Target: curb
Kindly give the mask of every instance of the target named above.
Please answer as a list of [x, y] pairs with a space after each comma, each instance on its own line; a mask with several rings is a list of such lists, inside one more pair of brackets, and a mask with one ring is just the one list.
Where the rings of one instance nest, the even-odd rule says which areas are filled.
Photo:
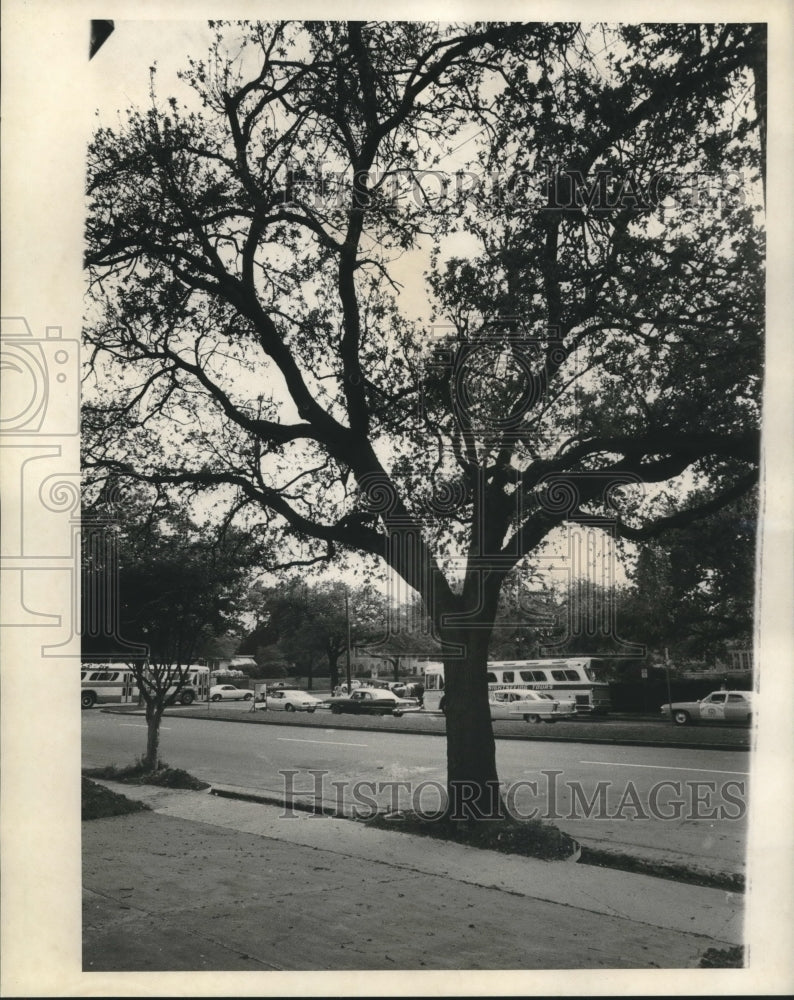
[[348, 815], [342, 810], [320, 804], [316, 801], [312, 804], [295, 800], [291, 801], [273, 796], [262, 795], [258, 793], [240, 792], [222, 788], [210, 787], [209, 794], [218, 797], [250, 802], [310, 813], [316, 815], [324, 815], [354, 821], [352, 817]]
[[[663, 748], [720, 751], [736, 751], [751, 752], [751, 745], [699, 742], [673, 742], [658, 740], [613, 737], [605, 738], [586, 736], [569, 737], [564, 736], [494, 733], [496, 740], [554, 743], [579, 743], [597, 745], [637, 746]], [[211, 721], [283, 726], [295, 726], [295, 719], [268, 718], [258, 721], [247, 716], [258, 714], [248, 712], [227, 717], [208, 714], [197, 715], [180, 712], [169, 717], [195, 719], [199, 721]], [[381, 729], [357, 725], [334, 726], [330, 721], [325, 728], [356, 732], [383, 732], [399, 734], [446, 737], [446, 729], [429, 730], [407, 727], [396, 729]], [[106, 705], [99, 710], [107, 714], [144, 715], [140, 710], [130, 711]], [[167, 710], [164, 717], [170, 716]], [[187, 711], [196, 711], [192, 708]]]
[[744, 875], [731, 873], [723, 875], [684, 865], [661, 861], [653, 862], [624, 852], [582, 845], [580, 864], [651, 876], [668, 880], [701, 886], [743, 895], [747, 889]]

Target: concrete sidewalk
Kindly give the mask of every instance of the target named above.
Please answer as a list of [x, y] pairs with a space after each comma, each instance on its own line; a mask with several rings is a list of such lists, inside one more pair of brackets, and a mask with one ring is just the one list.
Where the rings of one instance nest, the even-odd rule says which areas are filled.
[[90, 970], [232, 970], [693, 968], [708, 948], [742, 942], [743, 896], [619, 871], [516, 857], [397, 832], [370, 829], [359, 822], [300, 813], [286, 819], [281, 808], [198, 793], [102, 782], [151, 806], [154, 811], [83, 823], [84, 968]]

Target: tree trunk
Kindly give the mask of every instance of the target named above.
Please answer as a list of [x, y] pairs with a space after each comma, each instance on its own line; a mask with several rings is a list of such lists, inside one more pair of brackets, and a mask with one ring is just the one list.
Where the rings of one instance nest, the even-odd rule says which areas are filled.
[[489, 630], [468, 629], [458, 633], [458, 641], [463, 641], [465, 648], [464, 659], [445, 661], [445, 687], [444, 691], [447, 738], [447, 784], [449, 818], [470, 821], [500, 817], [502, 812], [495, 756], [495, 744], [491, 722], [486, 673]]
[[143, 761], [147, 770], [152, 771], [156, 770], [159, 765], [159, 748], [160, 726], [162, 713], [157, 711], [154, 706], [147, 706], [146, 714], [147, 726], [147, 747], [145, 756]]

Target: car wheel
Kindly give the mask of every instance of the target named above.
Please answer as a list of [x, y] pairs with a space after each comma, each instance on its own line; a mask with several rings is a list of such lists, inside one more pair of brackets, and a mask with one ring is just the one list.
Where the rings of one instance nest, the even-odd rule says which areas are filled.
[[535, 724], [540, 723], [541, 720], [539, 715], [535, 714], [528, 714], [523, 716], [526, 722]]
[[314, 707], [309, 707], [311, 708], [307, 708], [307, 713], [310, 714], [314, 713], [315, 709]]
[[286, 704], [285, 705], [285, 710], [288, 712], [294, 712], [295, 710], [294, 706], [292, 704], [288, 703]]
[[221, 700], [221, 695], [217, 694], [211, 696], [211, 701], [216, 702], [222, 701]]
[[249, 701], [253, 698], [253, 694], [251, 693], [247, 693], [249, 694], [244, 695], [243, 700], [245, 701]]
[[195, 699], [195, 695], [193, 691], [185, 691], [181, 696], [180, 700], [182, 705], [188, 706], [192, 704]]
[[332, 705], [331, 710], [332, 714], [341, 714], [342, 710], [341, 706], [336, 705]]
[[691, 719], [689, 715], [686, 711], [680, 710], [674, 712], [673, 717], [675, 724], [680, 726], [687, 725]]
[[96, 695], [92, 692], [85, 692], [81, 694], [81, 708], [86, 709], [92, 708], [96, 701]]

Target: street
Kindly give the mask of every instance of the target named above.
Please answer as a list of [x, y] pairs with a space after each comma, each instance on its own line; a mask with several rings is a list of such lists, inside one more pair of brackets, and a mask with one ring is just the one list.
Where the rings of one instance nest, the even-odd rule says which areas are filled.
[[[510, 809], [516, 815], [550, 820], [584, 844], [722, 873], [744, 872], [749, 772], [749, 756], [741, 750], [720, 751], [674, 747], [600, 746], [585, 743], [505, 740], [497, 738], [497, 764]], [[161, 756], [171, 767], [180, 767], [210, 782], [277, 797], [298, 797], [365, 812], [374, 807], [414, 807], [430, 813], [438, 810], [445, 782], [445, 741], [435, 736], [372, 730], [362, 731], [330, 728], [313, 725], [246, 725], [230, 721], [183, 718], [171, 713], [162, 720]], [[145, 746], [145, 722], [141, 716], [104, 713], [97, 710], [83, 713], [83, 766], [134, 762]]]

